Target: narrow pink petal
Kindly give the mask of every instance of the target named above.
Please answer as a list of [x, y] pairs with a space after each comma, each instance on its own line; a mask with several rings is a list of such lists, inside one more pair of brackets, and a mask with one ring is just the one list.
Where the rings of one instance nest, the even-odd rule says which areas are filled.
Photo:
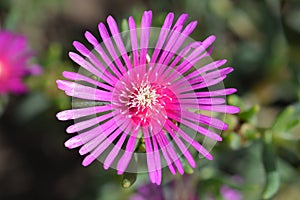
[[82, 130], [86, 129], [95, 125], [113, 116], [113, 115], [117, 113], [115, 111], [101, 116], [84, 121], [76, 123], [72, 125], [67, 128], [67, 133], [73, 133], [78, 132]]
[[114, 88], [109, 85], [102, 83], [91, 78], [85, 76], [81, 74], [75, 73], [77, 72], [72, 72], [64, 71], [62, 75], [66, 78], [71, 80], [78, 81], [84, 81], [91, 84], [107, 90], [112, 91], [113, 91]]
[[154, 138], [155, 136], [156, 142], [157, 140], [159, 147], [160, 145], [160, 150], [162, 151], [164, 159], [165, 159], [171, 173], [174, 175], [176, 174], [176, 171], [173, 165], [173, 163], [170, 157], [169, 156], [168, 151], [166, 150], [169, 150], [165, 148], [165, 144], [163, 143], [161, 138], [158, 136], [161, 134], [165, 134], [163, 133], [159, 133], [153, 136]]
[[98, 46], [99, 46], [99, 42], [98, 41], [90, 32], [86, 31], [85, 34], [86, 39], [94, 46], [94, 48]]
[[174, 75], [174, 70], [176, 67], [176, 71], [178, 74], [177, 69], [178, 71], [177, 65], [179, 62], [179, 61], [183, 59], [184, 60], [187, 55], [192, 48], [197, 48], [200, 44], [201, 46], [201, 42], [194, 42], [190, 44], [185, 46], [178, 54], [169, 66], [163, 73], [161, 76], [160, 80], [162, 80], [165, 82], [173, 82], [175, 81], [177, 76]]
[[122, 147], [127, 136], [132, 128], [132, 126], [128, 123], [126, 123], [122, 125], [120, 129], [123, 131], [121, 138], [119, 139], [117, 143], [110, 152], [106, 158], [104, 162], [104, 169], [108, 169], [111, 165], [115, 159]]
[[[84, 158], [83, 164], [85, 167], [85, 164], [90, 164], [90, 157], [94, 158], [95, 159], [99, 157], [108, 147], [110, 145], [111, 145], [113, 140], [118, 137], [121, 132], [122, 131], [117, 131], [113, 133], [110, 137], [105, 140], [97, 147], [90, 153], [91, 154], [87, 156], [85, 160]], [[87, 159], [87, 162], [84, 161]]]
[[[125, 68], [121, 62], [118, 55], [117, 54], [115, 50], [115, 48], [111, 40], [107, 30], [104, 24], [103, 23], [99, 23], [98, 28], [100, 34], [107, 49], [111, 56], [113, 60], [117, 65], [119, 70], [120, 70], [122, 74], [126, 73], [126, 69]], [[121, 77], [120, 75], [119, 77]]]
[[[165, 39], [165, 46], [161, 48], [163, 50], [160, 56], [159, 55], [159, 59], [158, 63], [160, 64], [164, 63], [164, 61], [167, 56], [170, 52], [175, 43], [176, 43], [184, 24], [188, 17], [188, 15], [186, 14], [182, 14], [178, 19], [172, 29], [167, 39]], [[158, 71], [153, 73], [154, 74], [162, 74], [162, 73], [159, 69]], [[152, 61], [153, 64], [155, 59], [156, 62], [156, 55], [153, 60]], [[160, 68], [155, 68], [158, 69]], [[169, 33], [169, 30], [168, 31]]]
[[180, 138], [176, 136], [176, 135], [173, 131], [173, 129], [171, 129], [167, 126], [163, 127], [166, 128], [166, 129], [173, 139], [178, 147], [189, 163], [191, 167], [195, 168], [196, 166], [195, 160], [194, 159], [190, 152], [189, 153], [188, 147], [186, 147], [184, 143], [180, 140]]
[[201, 106], [203, 105], [199, 106], [201, 108], [199, 109], [207, 110], [215, 112], [217, 112], [231, 114], [236, 114], [240, 112], [240, 109], [239, 108], [235, 106], [225, 105], [221, 105], [205, 106]]
[[189, 79], [195, 76], [198, 76], [202, 74], [202, 73], [206, 73], [206, 72], [220, 67], [226, 63], [228, 61], [225, 59], [221, 60], [218, 60], [208, 64], [200, 68], [195, 71], [192, 72], [185, 77], [188, 79]]
[[173, 114], [170, 112], [168, 112], [168, 117], [173, 119], [179, 122], [196, 131], [200, 133], [205, 136], [217, 141], [221, 141], [222, 139], [220, 135], [198, 125], [188, 121], [182, 118], [180, 118], [174, 114]]
[[123, 174], [127, 167], [131, 159], [134, 152], [135, 146], [137, 139], [138, 133], [138, 129], [135, 129], [131, 134], [127, 143], [126, 148], [122, 156], [118, 162], [116, 169], [118, 170], [118, 174]]
[[107, 18], [107, 22], [113, 37], [117, 46], [124, 61], [128, 69], [131, 69], [132, 67], [132, 65], [126, 50], [122, 39], [120, 35], [120, 33], [116, 22], [112, 16], [110, 16]]
[[162, 64], [164, 63], [165, 65], [165, 59], [170, 52], [171, 52], [171, 50], [176, 43], [177, 45], [178, 39], [179, 38], [181, 34], [182, 26], [175, 26], [177, 27], [173, 30], [171, 32], [168, 39], [167, 38], [167, 42], [164, 48], [163, 47], [163, 52], [159, 58], [159, 59], [158, 63]]
[[59, 89], [64, 90], [67, 95], [84, 99], [94, 100], [107, 101], [111, 101], [112, 95], [112, 93], [95, 88], [94, 88], [87, 86], [82, 85], [78, 83], [68, 81], [64, 80], [57, 80], [57, 85]]
[[[215, 38], [215, 36], [210, 36], [199, 45], [190, 55], [185, 58], [184, 59], [182, 63], [177, 67], [177, 71], [181, 73], [182, 74], [186, 73], [189, 70], [199, 61], [208, 56], [210, 56], [210, 53], [205, 51], [208, 46], [212, 44]], [[174, 77], [174, 73], [170, 73], [167, 78], [166, 81], [170, 81], [170, 78]], [[177, 84], [182, 84], [182, 81], [184, 80], [179, 80]], [[167, 64], [169, 62], [166, 58], [166, 62], [163, 64]], [[185, 35], [183, 34], [182, 33], [183, 37], [182, 37], [185, 41]], [[169, 61], [171, 58], [170, 56]], [[171, 56], [173, 55], [171, 54], [170, 54]]]
[[189, 71], [190, 69], [190, 71], [195, 70], [195, 66], [197, 66], [197, 63], [201, 60], [205, 58], [210, 56], [210, 53], [209, 52], [205, 52], [201, 55], [200, 55], [194, 59], [186, 63], [186, 64], [179, 67], [178, 68], [177, 70], [182, 74], [183, 74]]
[[162, 177], [161, 162], [160, 157], [159, 150], [155, 137], [152, 137], [153, 146], [153, 150], [155, 163], [156, 176], [155, 183], [158, 185], [162, 184], [161, 183]]
[[149, 177], [152, 183], [156, 183], [156, 178], [157, 176], [155, 168], [155, 162], [153, 150], [152, 145], [151, 138], [149, 134], [148, 128], [144, 127], [143, 128], [144, 136], [146, 152], [147, 162], [148, 167]]
[[138, 48], [139, 50], [138, 43], [136, 28], [136, 25], [134, 20], [133, 17], [129, 17], [128, 24], [130, 32], [131, 43], [133, 56], [134, 66], [138, 66], [139, 64], [139, 59]]
[[[175, 53], [176, 55], [180, 52], [177, 52], [188, 36], [196, 27], [197, 25], [197, 21], [192, 21], [194, 22], [189, 23], [183, 31], [179, 34], [177, 38], [172, 45], [172, 46], [171, 50], [170, 50], [168, 55], [164, 61], [163, 63], [164, 65], [168, 65], [171, 59], [172, 59]], [[170, 39], [171, 41], [171, 38]]]
[[180, 138], [181, 137], [192, 146], [201, 154], [209, 160], [212, 160], [213, 158], [211, 154], [200, 144], [196, 141], [194, 140], [183, 131], [171, 121], [169, 120], [168, 119], [166, 126], [168, 126], [179, 134]]
[[75, 136], [67, 140], [64, 144], [64, 146], [70, 149], [76, 148], [84, 144], [80, 137], [77, 137], [80, 135], [76, 135], [78, 136]]
[[[182, 26], [178, 26], [180, 29], [178, 30], [175, 29], [173, 33], [172, 33], [170, 37], [169, 42], [165, 48], [168, 50], [164, 52], [160, 58], [159, 63], [161, 63], [165, 66], [167, 66], [174, 56], [174, 54], [178, 55], [178, 50], [191, 32], [194, 30], [197, 24], [197, 21], [194, 21], [192, 22], [186, 26], [186, 27], [181, 34], [181, 27]], [[161, 74], [161, 72], [158, 73]]]
[[182, 166], [182, 164], [179, 157], [176, 153], [174, 149], [173, 148], [172, 144], [168, 140], [165, 134], [164, 133], [163, 131], [162, 134], [158, 134], [156, 135], [158, 139], [159, 140], [160, 140], [163, 146], [162, 148], [167, 150], [168, 153], [172, 161], [173, 162], [174, 162], [177, 168], [179, 173], [182, 174], [184, 174], [184, 170]]
[[99, 77], [102, 77], [102, 73], [99, 71], [83, 58], [79, 55], [73, 52], [70, 52], [69, 55], [70, 58], [76, 63], [91, 73]]
[[191, 93], [179, 94], [178, 96], [181, 98], [193, 98], [197, 97], [200, 98], [209, 97], [224, 96], [232, 94], [237, 92], [237, 89], [233, 88], [225, 88], [227, 89], [223, 89], [212, 91], [208, 91], [194, 92], [194, 91]]
[[213, 117], [208, 116], [195, 113], [194, 113], [187, 111], [182, 111], [182, 113], [183, 117], [189, 120], [193, 121], [197, 123], [201, 123], [215, 128], [221, 130], [226, 130], [228, 127], [228, 125], [221, 120], [218, 119]]
[[122, 76], [110, 59], [102, 48], [98, 41], [97, 40], [90, 32], [86, 31], [85, 36], [88, 41], [94, 46], [94, 48], [96, 51], [101, 57], [106, 64], [113, 72], [117, 77], [121, 77]]
[[[124, 120], [120, 120], [118, 117], [114, 119], [111, 119], [107, 122], [101, 125], [100, 125], [93, 129], [80, 134], [81, 138], [84, 142], [85, 144], [81, 147], [79, 151], [80, 155], [83, 155], [89, 152], [90, 152], [98, 146], [102, 141], [107, 140], [105, 144], [108, 142], [111, 143], [115, 140], [113, 139], [118, 136], [123, 130]], [[120, 121], [120, 124], [116, 124], [116, 120]]]
[[221, 76], [221, 77], [214, 79], [209, 80], [205, 82], [198, 84], [196, 84], [192, 86], [194, 90], [195, 90], [203, 88], [209, 88], [211, 86], [218, 84], [223, 81], [226, 77], [227, 76]]
[[[165, 69], [164, 67], [160, 67], [163, 63], [165, 59], [169, 53], [171, 49], [174, 44], [175, 42], [176, 44], [177, 39], [181, 33], [180, 32], [182, 28], [182, 26], [178, 26], [173, 30], [172, 30], [170, 34], [166, 44], [164, 48], [163, 46], [163, 50], [160, 56], [155, 68], [153, 68], [157, 70], [153, 72], [151, 77], [150, 75], [149, 79], [156, 79], [153, 76], [154, 75], [162, 74], [163, 70]], [[163, 78], [157, 77], [161, 79]], [[166, 66], [168, 65], [163, 65]]]
[[193, 85], [192, 86], [192, 87], [189, 85], [175, 84], [171, 84], [169, 87], [172, 91], [178, 94], [180, 93], [184, 93], [193, 92], [198, 89], [204, 88], [208, 88], [209, 87], [217, 84], [223, 81], [226, 77], [227, 76], [223, 76], [216, 79], [209, 80], [209, 81]]
[[114, 130], [116, 126], [114, 125], [116, 125], [114, 121], [115, 120], [109, 120], [103, 124], [92, 129], [79, 134], [78, 135], [71, 138], [64, 143], [65, 147], [72, 149], [80, 146], [84, 144], [86, 144], [90, 141], [96, 138], [97, 136], [106, 134], [104, 133], [106, 132], [110, 132]]
[[166, 39], [167, 36], [170, 31], [170, 29], [172, 25], [174, 17], [174, 15], [173, 13], [169, 13], [166, 17], [158, 38], [153, 54], [151, 58], [150, 63], [155, 63], [161, 50], [162, 50], [163, 44], [165, 43]]
[[181, 59], [185, 59], [187, 56], [187, 55], [191, 50], [191, 49], [195, 48], [194, 49], [198, 47], [198, 46], [202, 44], [202, 42], [194, 42], [190, 44], [185, 46], [178, 54], [175, 59], [174, 59], [170, 65], [171, 68], [173, 68], [178, 64]]
[[213, 42], [215, 38], [215, 36], [210, 36], [205, 40], [186, 58], [184, 60], [178, 67], [178, 71], [184, 73], [190, 69], [193, 65], [197, 63], [197, 62], [205, 57], [210, 55], [210, 53], [207, 53], [206, 50]]
[[188, 18], [188, 14], [184, 14], [186, 13], [182, 14], [181, 14], [177, 20], [174, 26], [174, 28], [178, 26], [183, 26], [186, 21]]
[[220, 77], [225, 76], [233, 71], [233, 68], [231, 67], [226, 67], [228, 68], [224, 68], [210, 72], [202, 76], [197, 77], [190, 80], [189, 82], [190, 84], [194, 84], [203, 82], [207, 82], [213, 79], [219, 78]]
[[[82, 44], [79, 42], [75, 41], [74, 43], [73, 41], [73, 46], [84, 56], [88, 58], [91, 63], [95, 66], [102, 72], [103, 72], [103, 76], [99, 78], [101, 78], [106, 81], [111, 82], [113, 81], [114, 82], [118, 80], [118, 79], [109, 72], [108, 69], [103, 66], [103, 65], [95, 55], [90, 51]], [[111, 80], [107, 80], [106, 76]]]
[[82, 165], [86, 167], [87, 166], [91, 164], [95, 159], [96, 161], [96, 157], [94, 157], [94, 156], [90, 154], [91, 155], [86, 156], [83, 161], [82, 164]]
[[195, 98], [188, 98], [188, 99], [186, 98], [182, 99], [184, 98], [179, 98], [180, 102], [180, 103], [185, 104], [190, 104], [207, 105], [213, 105], [224, 104], [226, 102], [224, 98], [197, 98], [199, 99]]
[[140, 65], [142, 65], [146, 64], [146, 57], [148, 49], [148, 45], [150, 37], [150, 31], [152, 20], [152, 11], [145, 11], [142, 17], [141, 26], [141, 32], [140, 49]]
[[108, 111], [113, 109], [112, 108], [111, 105], [106, 105], [104, 106], [99, 106], [84, 108], [68, 110], [63, 111], [58, 113], [56, 116], [59, 120], [63, 120], [63, 121], [67, 120], [76, 119], [87, 116], [96, 114], [97, 113]]

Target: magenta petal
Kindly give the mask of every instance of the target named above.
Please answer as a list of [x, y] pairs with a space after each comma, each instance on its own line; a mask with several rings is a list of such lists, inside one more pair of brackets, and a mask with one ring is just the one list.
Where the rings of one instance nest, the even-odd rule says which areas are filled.
[[[98, 78], [101, 78], [108, 82], [117, 81], [116, 77], [111, 74], [103, 65], [95, 55], [87, 49], [84, 45], [80, 43], [75, 41], [73, 44], [74, 47], [83, 55], [88, 58], [90, 62], [102, 72], [103, 72], [103, 75], [100, 77]], [[106, 77], [107, 75], [107, 79]]]
[[152, 139], [153, 145], [153, 149], [155, 164], [156, 177], [155, 182], [158, 185], [162, 184], [161, 183], [162, 177], [161, 166], [161, 162], [160, 157], [159, 150], [155, 137], [152, 137], [153, 141]]
[[188, 14], [181, 14], [177, 20], [174, 26], [174, 28], [178, 26], [182, 26], [186, 21], [188, 18]]
[[166, 18], [163, 25], [158, 39], [152, 56], [150, 62], [151, 63], [155, 63], [158, 57], [159, 53], [160, 53], [164, 43], [165, 43], [166, 38], [170, 30], [171, 25], [172, 27], [173, 18], [174, 20], [174, 15], [173, 13], [169, 13]]
[[88, 71], [95, 75], [99, 77], [102, 77], [102, 73], [99, 71], [88, 62], [80, 56], [78, 54], [71, 52], [70, 51], [69, 56], [70, 58], [79, 65]]
[[128, 134], [131, 129], [131, 126], [126, 123], [122, 125], [121, 124], [121, 129], [125, 131], [124, 132], [121, 137], [106, 158], [104, 162], [104, 169], [108, 169], [111, 165], [121, 149], [124, 142]]
[[181, 137], [197, 150], [197, 151], [207, 158], [208, 160], [212, 160], [213, 158], [211, 154], [201, 145], [196, 141], [191, 138], [184, 132], [178, 127], [169, 120], [167, 122], [168, 126], [174, 130], [175, 131], [179, 133], [180, 137]]
[[156, 164], [156, 160], [155, 160], [153, 151], [152, 144], [148, 129], [147, 128], [143, 128], [145, 144], [146, 150], [147, 162], [149, 174], [150, 179], [152, 183], [156, 183], [157, 178], [158, 174], [157, 176]]
[[60, 112], [56, 115], [59, 120], [67, 120], [76, 119], [87, 116], [102, 112], [111, 110], [112, 109], [111, 105], [107, 105], [105, 106], [100, 106], [85, 108], [77, 109], [67, 110]]
[[139, 65], [139, 61], [138, 44], [137, 37], [136, 26], [135, 22], [133, 18], [134, 17], [129, 17], [128, 24], [130, 32], [131, 43], [132, 49], [133, 54], [134, 66], [138, 66]]
[[195, 168], [196, 166], [195, 160], [193, 158], [191, 154], [188, 149], [184, 144], [175, 134], [171, 128], [170, 130], [168, 126], [165, 126], [166, 130], [170, 133], [171, 137], [172, 137], [179, 148], [184, 156], [185, 156], [191, 166], [191, 167]]
[[154, 137], [158, 144], [163, 154], [163, 156], [166, 161], [170, 171], [174, 176], [176, 173], [176, 171], [173, 165], [173, 163], [169, 155], [167, 150], [169, 150], [165, 148], [165, 144], [164, 144], [159, 136], [160, 135], [165, 133], [158, 133], [158, 134], [154, 136]]
[[92, 155], [87, 155], [89, 156], [85, 157], [82, 163], [82, 165], [86, 167], [87, 166], [91, 164], [91, 163], [97, 158]]
[[86, 31], [85, 34], [86, 39], [95, 47], [99, 46], [99, 42], [98, 41], [90, 32]]
[[132, 64], [131, 63], [128, 55], [125, 48], [124, 44], [120, 35], [120, 33], [116, 22], [112, 16], [110, 16], [107, 18], [107, 22], [114, 39], [115, 42], [122, 57], [128, 69], [130, 69], [132, 68]]
[[112, 112], [101, 116], [84, 121], [76, 123], [75, 124], [68, 127], [66, 131], [68, 132], [66, 133], [73, 133], [86, 129], [95, 125], [113, 116], [114, 113], [115, 115], [115, 112]]
[[135, 144], [137, 139], [138, 131], [134, 131], [130, 136], [128, 141], [126, 147], [125, 151], [123, 155], [120, 159], [118, 163], [116, 168], [118, 169], [118, 174], [123, 174], [129, 163], [134, 152]]
[[213, 132], [203, 127], [188, 121], [182, 118], [183, 119], [178, 118], [176, 115], [169, 113], [168, 117], [173, 119], [181, 123], [182, 123], [188, 127], [190, 127], [190, 128], [195, 130], [195, 131], [199, 132], [203, 135], [217, 141], [221, 141], [222, 140], [221, 136], [216, 133]]
[[117, 64], [118, 68], [121, 72], [123, 74], [127, 71], [121, 62], [114, 47], [114, 45], [111, 40], [110, 35], [109, 35], [107, 30], [104, 24], [103, 23], [99, 23], [98, 29], [99, 29], [100, 34], [107, 49], [109, 53], [112, 58], [112, 62], [113, 61]]
[[113, 89], [114, 88], [107, 84], [105, 84], [100, 82], [85, 76], [74, 72], [70, 72], [64, 71], [63, 74], [64, 77], [71, 80], [78, 81], [86, 81], [84, 82], [89, 83], [91, 84], [107, 90], [112, 91]]
[[141, 32], [140, 49], [140, 65], [142, 65], [146, 64], [146, 57], [148, 49], [148, 45], [150, 37], [150, 29], [152, 21], [152, 11], [145, 11], [142, 18], [141, 27]]

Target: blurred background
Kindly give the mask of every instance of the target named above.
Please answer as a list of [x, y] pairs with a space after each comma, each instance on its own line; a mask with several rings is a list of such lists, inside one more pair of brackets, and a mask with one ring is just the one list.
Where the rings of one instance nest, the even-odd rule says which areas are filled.
[[[0, 103], [0, 199], [84, 200], [155, 199], [260, 199], [297, 200], [300, 195], [300, 103], [300, 4], [298, 0], [255, 0], [249, 1], [227, 0], [164, 0], [160, 1], [142, 0], [51, 0], [0, 0], [0, 22], [1, 28], [25, 35], [36, 55], [33, 61], [43, 67], [43, 75], [26, 77], [25, 81], [30, 90], [27, 94], [2, 97]], [[71, 99], [56, 88], [55, 80], [62, 79], [61, 73], [66, 70], [77, 71], [78, 67], [68, 59], [68, 51], [74, 51], [71, 43], [75, 40], [85, 42], [83, 34], [87, 30], [97, 35], [97, 26], [100, 21], [105, 21], [108, 15], [113, 15], [121, 26], [122, 20], [132, 16], [139, 21], [144, 10], [153, 10], [153, 26], [161, 26], [168, 12], [174, 12], [177, 17], [182, 13], [189, 13], [189, 21], [198, 20], [198, 25], [191, 38], [201, 41], [213, 33], [216, 37], [212, 58], [217, 59], [227, 58], [229, 66], [233, 66], [235, 70], [225, 81], [225, 86], [238, 88], [238, 93], [228, 99], [229, 104], [241, 106], [242, 112], [237, 116], [227, 116], [226, 120], [231, 124], [229, 130], [223, 133], [224, 141], [215, 146], [212, 152], [215, 158], [213, 161], [200, 160], [196, 169], [182, 179], [178, 177], [165, 180], [161, 188], [147, 184], [147, 176], [138, 176], [132, 187], [125, 189], [121, 186], [122, 178], [113, 170], [105, 171], [98, 161], [85, 169], [81, 164], [82, 159], [76, 150], [69, 150], [62, 145], [69, 137], [64, 130], [73, 122], [59, 122], [55, 116], [57, 112], [71, 107]]]

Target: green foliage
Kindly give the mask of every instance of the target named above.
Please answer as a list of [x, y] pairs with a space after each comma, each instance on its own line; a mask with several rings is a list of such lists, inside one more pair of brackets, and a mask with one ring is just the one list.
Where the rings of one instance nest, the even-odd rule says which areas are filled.
[[273, 146], [272, 142], [272, 138], [273, 136], [271, 131], [266, 131], [263, 136], [262, 139], [262, 158], [264, 167], [266, 174], [266, 182], [262, 196], [263, 199], [269, 199], [271, 198], [278, 192], [280, 183], [279, 174], [276, 164], [276, 155], [275, 155]]

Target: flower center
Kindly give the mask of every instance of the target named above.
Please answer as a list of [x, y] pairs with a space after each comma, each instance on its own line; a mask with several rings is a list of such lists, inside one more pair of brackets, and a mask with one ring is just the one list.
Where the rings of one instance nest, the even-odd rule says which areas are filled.
[[151, 129], [152, 133], [158, 132], [162, 129], [168, 118], [168, 112], [180, 113], [180, 106], [177, 98], [175, 94], [169, 87], [169, 83], [160, 79], [157, 72], [159, 68], [149, 68], [145, 65], [136, 67], [130, 70], [126, 73], [123, 76], [115, 85], [112, 97], [112, 102], [113, 108], [119, 112], [118, 119], [116, 121], [120, 126], [130, 124], [138, 128], [141, 127]]
[[143, 83], [139, 88], [135, 87], [133, 87], [134, 90], [129, 97], [129, 101], [128, 104], [129, 108], [135, 108], [135, 107], [139, 110], [137, 111], [142, 111], [148, 108], [153, 108], [151, 107], [157, 103], [158, 103], [158, 99], [160, 96], [161, 95], [157, 94], [155, 89], [151, 87], [152, 86], [148, 83]]

